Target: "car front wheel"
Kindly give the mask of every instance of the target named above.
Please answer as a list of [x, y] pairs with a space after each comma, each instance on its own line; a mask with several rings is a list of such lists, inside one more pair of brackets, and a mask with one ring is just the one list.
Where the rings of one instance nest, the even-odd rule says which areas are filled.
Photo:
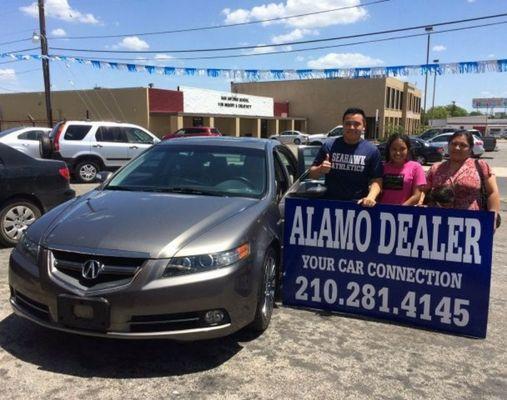
[[264, 259], [262, 269], [262, 279], [259, 285], [259, 289], [257, 307], [255, 317], [250, 327], [253, 331], [262, 332], [266, 330], [270, 322], [274, 306], [275, 294], [277, 282], [278, 260], [277, 255], [274, 249], [270, 247], [267, 250]]
[[297, 138], [295, 139], [294, 140], [294, 144], [296, 145], [300, 145], [301, 144], [301, 140]]
[[15, 200], [6, 204], [0, 211], [0, 243], [7, 246], [15, 246], [20, 239], [23, 233], [36, 219], [40, 217], [41, 213], [40, 209], [34, 204], [27, 200]]
[[76, 165], [75, 170], [75, 176], [78, 181], [82, 183], [90, 183], [94, 181], [99, 170], [98, 164], [94, 161], [88, 160], [80, 162]]

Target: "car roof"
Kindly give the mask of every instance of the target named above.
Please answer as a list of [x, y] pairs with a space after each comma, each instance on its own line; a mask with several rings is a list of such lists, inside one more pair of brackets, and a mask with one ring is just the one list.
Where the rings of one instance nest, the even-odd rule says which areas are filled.
[[238, 137], [216, 136], [211, 137], [184, 137], [160, 142], [157, 146], [188, 145], [214, 146], [237, 147], [241, 147], [264, 150], [270, 145], [273, 147], [280, 144], [268, 139], [263, 139], [247, 137]]

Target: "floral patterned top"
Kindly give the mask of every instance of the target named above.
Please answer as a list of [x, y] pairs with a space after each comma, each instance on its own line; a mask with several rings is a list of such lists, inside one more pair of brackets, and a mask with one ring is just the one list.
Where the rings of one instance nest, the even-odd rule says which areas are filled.
[[[449, 186], [453, 187], [455, 196], [454, 204], [454, 208], [460, 209], [477, 210], [481, 209], [480, 199], [481, 197], [481, 186], [480, 177], [477, 170], [474, 159], [468, 158], [458, 170], [451, 174], [449, 161], [445, 161], [440, 163], [434, 164], [427, 173], [427, 188], [434, 188], [444, 186]], [[487, 179], [494, 174], [489, 165], [484, 160], [479, 160], [479, 165], [483, 172], [484, 179]]]

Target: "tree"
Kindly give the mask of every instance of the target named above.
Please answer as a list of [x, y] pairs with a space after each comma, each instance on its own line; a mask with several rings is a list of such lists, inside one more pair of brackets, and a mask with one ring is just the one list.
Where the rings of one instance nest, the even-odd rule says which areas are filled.
[[451, 104], [444, 107], [447, 109], [449, 115], [447, 116], [452, 117], [460, 117], [467, 116], [468, 114], [467, 110], [458, 106], [457, 107], [454, 101]]
[[482, 112], [478, 111], [473, 111], [469, 113], [469, 116], [480, 116], [485, 115]]
[[433, 107], [429, 109], [426, 115], [427, 120], [436, 119], [445, 119], [449, 116], [449, 112], [446, 107], [447, 106], [436, 106], [438, 107]]

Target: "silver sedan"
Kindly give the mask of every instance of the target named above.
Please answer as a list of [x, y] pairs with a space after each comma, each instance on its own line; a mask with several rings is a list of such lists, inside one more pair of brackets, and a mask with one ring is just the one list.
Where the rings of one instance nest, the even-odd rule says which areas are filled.
[[245, 138], [189, 138], [163, 142], [154, 146], [113, 175], [94, 191], [57, 207], [32, 224], [12, 254], [9, 266], [10, 302], [16, 314], [48, 328], [88, 335], [121, 338], [172, 338], [182, 340], [204, 339], [227, 335], [247, 326], [256, 331], [264, 331], [270, 322], [280, 271], [282, 216], [278, 204], [296, 176], [296, 161], [288, 148], [274, 141]]
[[310, 136], [302, 132], [295, 130], [289, 130], [281, 132], [277, 135], [272, 135], [269, 139], [274, 139], [279, 141], [284, 144], [293, 144], [298, 145], [303, 144], [307, 144]]

